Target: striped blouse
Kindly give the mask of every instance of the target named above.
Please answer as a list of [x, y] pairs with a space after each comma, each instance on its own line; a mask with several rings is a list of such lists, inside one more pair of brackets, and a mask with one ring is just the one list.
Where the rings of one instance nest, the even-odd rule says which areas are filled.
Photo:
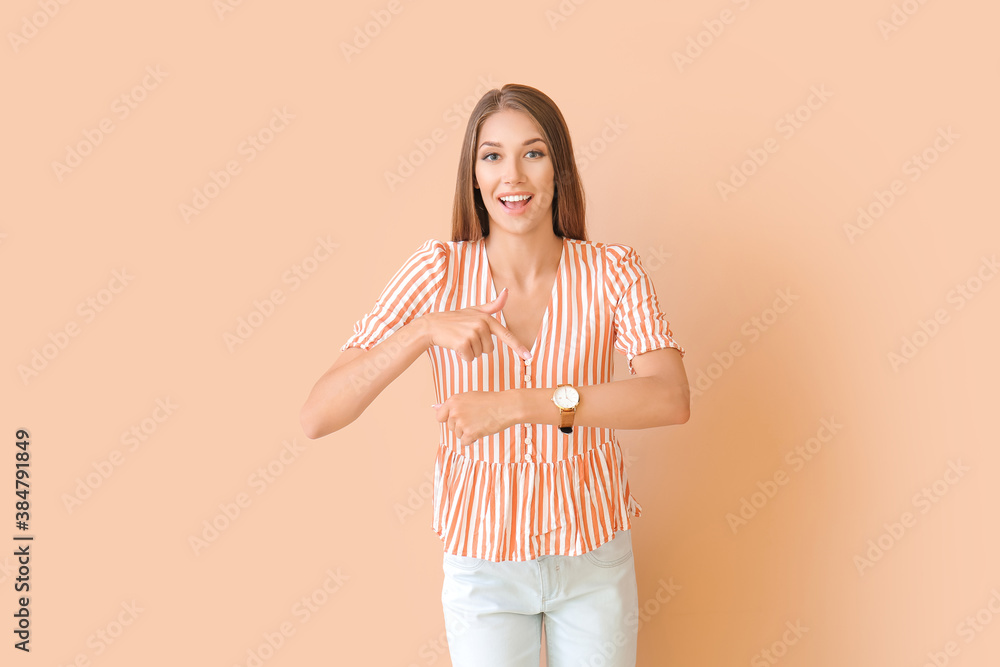
[[[613, 428], [574, 426], [572, 434], [564, 434], [554, 425], [521, 423], [463, 446], [443, 422], [436, 455], [432, 527], [449, 553], [496, 561], [533, 559], [541, 555], [580, 555], [610, 541], [616, 531], [631, 528], [630, 516], [639, 516], [642, 508], [631, 495], [620, 446]], [[564, 238], [560, 263], [540, 330], [532, 345], [530, 362], [520, 357], [508, 346], [496, 341], [493, 350], [469, 363], [448, 347], [428, 346], [438, 403], [457, 392], [506, 390], [527, 387], [583, 386], [613, 381], [613, 347], [625, 355], [631, 375], [634, 355], [671, 346], [683, 353], [660, 309], [653, 284], [632, 247]], [[355, 323], [354, 332], [340, 350], [353, 346], [368, 350], [414, 318], [430, 312], [450, 311], [490, 302], [498, 296], [491, 276], [484, 238], [477, 241], [443, 242], [432, 239], [423, 243], [393, 276], [370, 312]], [[492, 315], [506, 325], [502, 311]]]

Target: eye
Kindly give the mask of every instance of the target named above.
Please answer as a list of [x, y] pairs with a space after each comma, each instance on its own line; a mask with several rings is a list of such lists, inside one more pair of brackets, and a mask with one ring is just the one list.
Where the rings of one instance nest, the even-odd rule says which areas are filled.
[[489, 153], [483, 156], [481, 159], [485, 161], [496, 161], [488, 159], [492, 156], [498, 156], [498, 154], [494, 152], [495, 153]]
[[531, 155], [532, 153], [536, 154], [540, 157], [544, 157], [545, 154], [538, 150], [532, 150], [528, 152], [528, 155]]

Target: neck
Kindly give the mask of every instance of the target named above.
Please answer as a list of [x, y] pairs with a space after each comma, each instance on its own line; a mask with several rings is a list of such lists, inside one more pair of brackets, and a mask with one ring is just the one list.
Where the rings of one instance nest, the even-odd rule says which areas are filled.
[[509, 234], [495, 227], [485, 239], [491, 271], [495, 278], [502, 277], [506, 283], [529, 284], [541, 278], [550, 276], [553, 271], [557, 270], [561, 258], [564, 239], [554, 234], [550, 228], [528, 236]]

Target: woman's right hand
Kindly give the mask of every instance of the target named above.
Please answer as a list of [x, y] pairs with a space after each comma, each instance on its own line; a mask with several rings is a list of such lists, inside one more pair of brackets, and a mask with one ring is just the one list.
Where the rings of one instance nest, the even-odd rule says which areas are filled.
[[457, 352], [462, 359], [468, 362], [474, 361], [480, 354], [493, 352], [494, 347], [493, 336], [510, 347], [525, 360], [529, 360], [531, 356], [530, 350], [518, 341], [515, 336], [496, 319], [491, 314], [501, 311], [506, 301], [508, 292], [505, 287], [495, 300], [480, 306], [474, 306], [454, 311], [444, 311], [428, 313], [419, 319], [423, 319], [429, 344], [448, 348]]

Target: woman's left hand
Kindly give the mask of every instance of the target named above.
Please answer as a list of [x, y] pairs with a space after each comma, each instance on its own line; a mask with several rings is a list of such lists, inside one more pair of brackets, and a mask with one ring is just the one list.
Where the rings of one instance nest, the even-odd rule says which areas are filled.
[[455, 435], [464, 447], [477, 439], [497, 433], [518, 423], [513, 398], [513, 393], [509, 391], [494, 392], [488, 391], [470, 391], [453, 394], [442, 403], [430, 406], [435, 410], [435, 417], [438, 422], [447, 422], [447, 426]]

